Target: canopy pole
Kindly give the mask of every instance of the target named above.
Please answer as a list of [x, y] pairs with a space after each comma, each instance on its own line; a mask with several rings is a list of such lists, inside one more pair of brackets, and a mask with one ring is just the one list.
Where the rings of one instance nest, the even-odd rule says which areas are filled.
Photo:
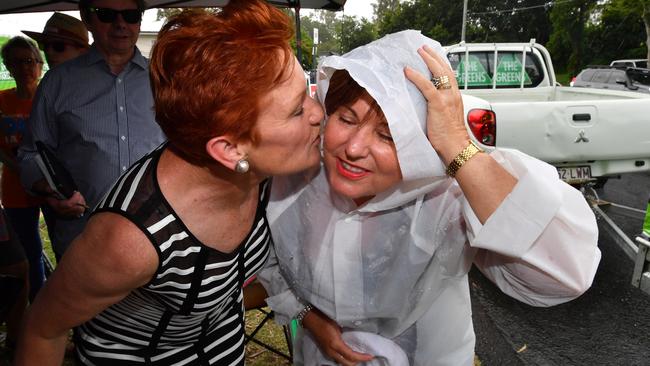
[[294, 9], [295, 13], [296, 33], [296, 44], [297, 58], [300, 64], [302, 65], [302, 44], [301, 33], [300, 10], [300, 0], [296, 0]]
[[461, 34], [461, 42], [463, 42], [465, 41], [467, 17], [467, 0], [464, 0], [463, 7], [462, 25]]

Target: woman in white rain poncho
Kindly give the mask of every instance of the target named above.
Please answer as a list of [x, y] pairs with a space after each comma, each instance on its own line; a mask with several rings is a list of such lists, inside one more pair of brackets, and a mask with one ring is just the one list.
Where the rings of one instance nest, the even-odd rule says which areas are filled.
[[[373, 346], [372, 336], [355, 338], [355, 344], [341, 342], [340, 332], [359, 331], [378, 334], [400, 347], [412, 365], [473, 365], [474, 339], [467, 274], [473, 262], [508, 295], [533, 306], [549, 306], [575, 299], [591, 285], [600, 258], [595, 217], [579, 192], [558, 179], [555, 168], [515, 150], [504, 149], [477, 153], [459, 168], [454, 178], [445, 175], [445, 168], [469, 145], [460, 93], [439, 44], [415, 31], [394, 33], [342, 56], [327, 57], [321, 65], [317, 90], [328, 116], [323, 135], [323, 167], [318, 171], [274, 180], [268, 212], [278, 264], [272, 259], [260, 278], [270, 296], [267, 300], [281, 324], [300, 314], [304, 328], [296, 342], [296, 364], [351, 364], [368, 359], [362, 353], [380, 355], [383, 348]], [[430, 79], [447, 75], [453, 88], [436, 89]], [[307, 305], [314, 306], [310, 311], [302, 311]]]

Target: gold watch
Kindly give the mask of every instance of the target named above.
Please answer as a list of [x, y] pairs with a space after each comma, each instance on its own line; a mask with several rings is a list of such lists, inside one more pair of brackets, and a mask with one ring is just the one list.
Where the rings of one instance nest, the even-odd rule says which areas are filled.
[[453, 178], [461, 167], [474, 156], [478, 153], [485, 151], [475, 144], [474, 141], [470, 140], [468, 146], [463, 149], [452, 161], [448, 166], [446, 170], [447, 175]]

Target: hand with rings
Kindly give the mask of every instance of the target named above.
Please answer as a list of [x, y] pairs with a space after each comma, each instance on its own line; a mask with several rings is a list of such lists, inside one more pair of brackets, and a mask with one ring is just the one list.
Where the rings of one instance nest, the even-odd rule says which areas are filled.
[[467, 145], [469, 138], [465, 125], [462, 98], [454, 76], [454, 72], [443, 55], [437, 54], [429, 45], [416, 50], [427, 66], [432, 77], [430, 78], [419, 72], [408, 67], [405, 69], [406, 77], [420, 90], [427, 101], [427, 136], [433, 147], [443, 160], [444, 164], [449, 164]]

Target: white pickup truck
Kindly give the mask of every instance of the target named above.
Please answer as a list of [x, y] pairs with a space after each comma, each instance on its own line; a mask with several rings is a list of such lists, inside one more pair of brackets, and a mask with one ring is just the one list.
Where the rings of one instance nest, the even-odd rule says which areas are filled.
[[[625, 173], [650, 171], [650, 94], [598, 89], [563, 87], [557, 83], [550, 54], [544, 47], [532, 41], [527, 43], [460, 44], [446, 47], [449, 60], [456, 73], [457, 80], [466, 104], [468, 128], [475, 139], [486, 147], [512, 147], [556, 166], [561, 178], [571, 183], [577, 184], [595, 180], [604, 181], [608, 177]], [[481, 101], [468, 96], [479, 97]]]

